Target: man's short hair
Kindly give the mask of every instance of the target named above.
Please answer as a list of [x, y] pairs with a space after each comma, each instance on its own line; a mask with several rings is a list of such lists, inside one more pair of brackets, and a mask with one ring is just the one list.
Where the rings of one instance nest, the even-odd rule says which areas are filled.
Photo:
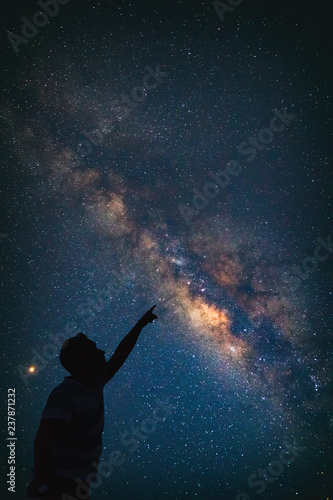
[[80, 359], [80, 355], [86, 351], [88, 338], [84, 333], [79, 333], [73, 337], [66, 340], [62, 346], [59, 358], [61, 365], [71, 374], [75, 373], [81, 369]]

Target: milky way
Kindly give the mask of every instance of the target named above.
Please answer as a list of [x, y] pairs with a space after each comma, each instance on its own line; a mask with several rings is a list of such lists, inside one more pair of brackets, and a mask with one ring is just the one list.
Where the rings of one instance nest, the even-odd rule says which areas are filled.
[[[20, 442], [18, 490], [23, 491], [30, 474], [32, 443], [47, 396], [65, 374], [55, 356], [29, 373], [34, 353], [41, 354], [51, 335], [75, 331], [83, 331], [111, 354], [125, 334], [148, 308], [155, 304], [158, 320], [141, 334], [137, 346], [105, 394], [106, 418], [103, 459], [119, 445], [119, 436], [149, 415], [157, 397], [171, 399], [175, 410], [92, 497], [97, 500], [116, 494], [118, 498], [152, 499], [158, 497], [240, 500], [256, 499], [258, 493], [247, 478], [279, 456], [286, 440], [305, 444], [306, 450], [272, 482], [265, 480], [265, 498], [280, 500], [330, 498], [333, 488], [330, 483], [332, 416], [331, 366], [332, 253], [328, 243], [321, 247], [327, 258], [314, 259], [318, 238], [327, 243], [332, 232], [329, 93], [328, 82], [328, 25], [322, 14], [302, 6], [274, 6], [244, 1], [218, 16], [212, 2], [145, 3], [138, 5], [122, 2], [70, 2], [15, 54], [6, 37], [4, 92], [1, 106], [6, 213], [2, 216], [1, 245], [11, 267], [10, 290], [3, 302], [9, 319], [4, 337], [6, 385], [17, 387]], [[31, 18], [37, 8], [35, 2], [13, 2], [4, 30], [20, 33], [20, 16]]]

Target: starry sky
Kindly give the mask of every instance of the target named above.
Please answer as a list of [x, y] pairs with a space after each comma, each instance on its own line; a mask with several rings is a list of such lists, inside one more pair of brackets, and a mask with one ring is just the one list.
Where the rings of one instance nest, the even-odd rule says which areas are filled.
[[[13, 0], [1, 12], [1, 221], [0, 228], [3, 326], [2, 335], [2, 391], [6, 400], [8, 387], [16, 388], [16, 498], [21, 499], [30, 477], [33, 441], [48, 394], [67, 374], [57, 359], [60, 343], [81, 330], [109, 355], [146, 310], [155, 304], [158, 320], [145, 328], [126, 363], [105, 389], [105, 422], [102, 461], [107, 462], [112, 451], [119, 450], [127, 457], [94, 492], [92, 499], [154, 500], [160, 498], [211, 500], [331, 500], [333, 494], [332, 465], [332, 331], [333, 266], [331, 104], [332, 44], [329, 2], [243, 0], [224, 2], [171, 1], [71, 0], [45, 23], [37, 1]], [[150, 419], [159, 401], [168, 402], [168, 412], [131, 451], [120, 436]], [[290, 461], [283, 466], [279, 458], [288, 444], [298, 448]], [[1, 457], [7, 467], [6, 430], [4, 426]]]

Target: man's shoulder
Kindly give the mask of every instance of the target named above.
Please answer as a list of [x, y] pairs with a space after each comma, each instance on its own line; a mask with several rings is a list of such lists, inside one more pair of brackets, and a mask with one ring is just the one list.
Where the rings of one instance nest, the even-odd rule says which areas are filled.
[[[78, 396], [85, 395], [87, 392], [87, 388], [82, 384], [69, 376], [67, 376], [51, 391], [50, 396], [56, 393], [62, 393], [67, 395], [71, 397], [74, 396]], [[89, 393], [94, 393], [92, 392], [98, 391], [98, 392], [102, 391], [106, 383], [106, 370], [102, 370], [100, 374], [99, 378], [98, 378], [95, 391], [93, 390], [88, 390]]]
[[72, 380], [68, 377], [65, 377], [63, 381], [61, 382], [55, 387], [53, 389], [50, 393], [50, 397], [56, 394], [62, 394], [70, 396], [76, 395], [80, 390], [77, 384]]
[[69, 386], [66, 383], [62, 382], [53, 389], [48, 397], [46, 404], [42, 413], [41, 419], [57, 419], [66, 421], [70, 422], [71, 417], [73, 409], [73, 397], [74, 395]]

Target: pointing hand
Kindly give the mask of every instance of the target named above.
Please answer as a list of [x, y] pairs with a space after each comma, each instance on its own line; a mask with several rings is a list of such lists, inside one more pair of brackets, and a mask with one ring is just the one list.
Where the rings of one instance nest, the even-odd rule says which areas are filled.
[[159, 318], [152, 312], [156, 306], [155, 304], [151, 309], [150, 309], [142, 316], [138, 322], [142, 327], [146, 326], [148, 323], [152, 323], [154, 319], [155, 319]]

